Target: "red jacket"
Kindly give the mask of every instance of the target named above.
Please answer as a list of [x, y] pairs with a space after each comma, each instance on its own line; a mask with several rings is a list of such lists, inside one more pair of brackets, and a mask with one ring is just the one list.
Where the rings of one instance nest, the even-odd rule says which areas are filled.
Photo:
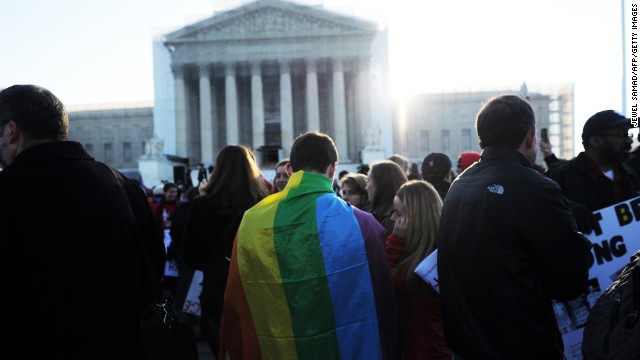
[[[392, 276], [397, 301], [400, 329], [401, 359], [444, 359], [448, 360], [452, 358], [452, 354], [444, 339], [441, 315], [440, 296], [425, 283], [423, 287], [417, 290], [406, 288], [406, 273], [394, 272]], [[393, 234], [387, 237], [385, 248], [386, 248], [388, 265], [391, 271], [402, 259], [402, 254], [404, 247], [404, 239]]]

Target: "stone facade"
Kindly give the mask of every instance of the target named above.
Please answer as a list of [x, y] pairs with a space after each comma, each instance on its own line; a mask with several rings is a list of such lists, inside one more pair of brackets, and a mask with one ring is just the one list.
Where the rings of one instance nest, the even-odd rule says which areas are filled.
[[[471, 90], [415, 95], [409, 97], [403, 102], [396, 102], [394, 112], [394, 152], [404, 155], [420, 164], [425, 156], [433, 152], [445, 153], [455, 164], [460, 153], [464, 151], [480, 151], [475, 125], [475, 118], [483, 103], [493, 96], [508, 94], [518, 95], [528, 99], [535, 113], [537, 130], [548, 127], [549, 139], [555, 153], [559, 158], [570, 159], [574, 157], [574, 99], [573, 84], [554, 84], [527, 86], [523, 84], [518, 91], [518, 87], [490, 90]], [[536, 163], [543, 164], [540, 152]]]
[[104, 105], [102, 109], [84, 110], [72, 110], [68, 111], [69, 121], [69, 140], [77, 141], [83, 144], [88, 152], [97, 160], [105, 163], [115, 168], [138, 168], [138, 157], [144, 154], [145, 142], [153, 136], [153, 110], [152, 106], [134, 107], [128, 107], [121, 105]]
[[[380, 34], [375, 24], [316, 8], [278, 0], [259, 0], [244, 6], [214, 16], [166, 35], [155, 49], [154, 64], [156, 75], [156, 107], [154, 123], [160, 137], [167, 139], [168, 152], [174, 148], [177, 156], [190, 159], [190, 164], [213, 163], [219, 150], [228, 144], [242, 144], [250, 146], [256, 154], [261, 165], [277, 162], [278, 158], [287, 156], [294, 138], [305, 131], [318, 130], [328, 133], [336, 141], [342, 163], [359, 162], [365, 143], [365, 130], [390, 124], [390, 111], [378, 111], [374, 108], [389, 103], [386, 91], [372, 91], [372, 72], [378, 77], [386, 77], [386, 49], [383, 61], [378, 61], [372, 54], [373, 38]], [[385, 120], [372, 122], [372, 113], [389, 115]], [[371, 101], [375, 93], [383, 93], [387, 101]]]
[[[373, 23], [323, 10], [279, 0], [258, 0], [246, 5], [211, 17], [168, 34], [154, 42], [154, 107], [131, 108], [102, 106], [103, 110], [70, 111], [70, 138], [84, 144], [97, 159], [117, 168], [140, 167], [154, 181], [169, 179], [178, 165], [192, 170], [197, 163], [213, 164], [219, 150], [227, 144], [243, 144], [253, 147], [263, 171], [270, 171], [277, 160], [287, 156], [294, 137], [303, 132], [316, 129], [332, 135], [340, 154], [340, 169], [355, 170], [357, 164], [375, 161], [397, 153], [419, 162], [430, 152], [444, 152], [455, 162], [459, 153], [468, 150], [480, 151], [474, 124], [476, 114], [483, 102], [492, 96], [509, 93], [528, 97], [536, 114], [538, 130], [546, 126], [555, 154], [568, 160], [574, 156], [573, 84], [539, 85], [496, 89], [468, 89], [410, 96], [392, 106], [388, 90], [388, 52], [386, 32], [379, 30]], [[152, 138], [163, 143], [163, 154], [145, 153], [145, 146]]]

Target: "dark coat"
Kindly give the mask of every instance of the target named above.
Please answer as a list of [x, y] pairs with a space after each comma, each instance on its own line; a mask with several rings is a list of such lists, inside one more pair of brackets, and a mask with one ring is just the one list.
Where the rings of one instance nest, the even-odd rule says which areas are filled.
[[447, 181], [440, 179], [428, 178], [430, 179], [425, 180], [430, 183], [435, 189], [438, 193], [443, 202], [450, 188], [451, 184]]
[[155, 229], [148, 204], [140, 188], [128, 180], [122, 180], [124, 190], [111, 169], [91, 158], [78, 142], [62, 141], [31, 146], [18, 155], [13, 163], [0, 173], [0, 223], [2, 254], [2, 270], [7, 286], [3, 292], [10, 302], [6, 316], [10, 318], [9, 340], [16, 358], [34, 357], [45, 358], [125, 359], [134, 357], [138, 350], [139, 311], [144, 303], [151, 300], [149, 277], [142, 261], [142, 245], [148, 248], [150, 257], [157, 270], [163, 269], [164, 249]]
[[563, 159], [559, 159], [554, 153], [551, 153], [543, 159], [547, 167], [547, 172], [551, 169], [567, 161], [568, 160]]
[[384, 209], [372, 212], [372, 214], [377, 221], [384, 227], [386, 232], [386, 236], [391, 235], [395, 226], [395, 220], [391, 219], [393, 212], [393, 207]]
[[443, 204], [438, 240], [438, 270], [445, 339], [455, 353], [467, 359], [562, 359], [564, 348], [550, 299], [567, 300], [577, 296], [586, 289], [590, 256], [590, 243], [578, 232], [567, 201], [557, 184], [530, 167], [526, 158], [514, 149], [504, 147], [492, 146], [484, 149], [480, 162], [469, 168], [454, 181]]
[[209, 196], [204, 195], [193, 199], [186, 220], [185, 234], [183, 240], [183, 254], [186, 265], [194, 269], [203, 271], [203, 278], [202, 291], [200, 297], [202, 312], [219, 320], [221, 314], [229, 266], [229, 261], [225, 258], [230, 258], [234, 239], [243, 214], [227, 211], [219, 206], [217, 201]]
[[614, 185], [612, 181], [601, 173], [595, 171], [590, 167], [585, 153], [581, 152], [577, 157], [552, 168], [548, 171], [548, 176], [560, 185], [564, 194], [570, 201], [574, 201], [587, 206], [592, 212], [612, 205], [625, 200], [640, 196], [640, 180], [636, 174], [631, 169], [628, 164], [623, 163], [619, 165], [617, 169], [619, 173], [622, 191], [620, 198], [615, 198], [613, 189]]
[[627, 160], [626, 163], [635, 173], [636, 175], [640, 176], [640, 145], [630, 152]]
[[178, 259], [183, 262], [184, 261], [183, 250], [184, 236], [187, 218], [188, 213], [190, 209], [191, 201], [178, 205], [173, 213], [171, 222], [170, 235], [172, 240], [167, 252], [168, 260]]

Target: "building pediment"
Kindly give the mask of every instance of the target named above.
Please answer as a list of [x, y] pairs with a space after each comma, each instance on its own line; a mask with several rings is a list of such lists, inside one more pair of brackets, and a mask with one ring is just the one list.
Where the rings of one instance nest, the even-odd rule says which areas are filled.
[[279, 0], [259, 0], [238, 8], [219, 14], [166, 35], [166, 42], [173, 43], [200, 41], [244, 40], [272, 38], [311, 36], [354, 35], [372, 35], [377, 31], [375, 23], [369, 22], [338, 14], [314, 7], [310, 7]]

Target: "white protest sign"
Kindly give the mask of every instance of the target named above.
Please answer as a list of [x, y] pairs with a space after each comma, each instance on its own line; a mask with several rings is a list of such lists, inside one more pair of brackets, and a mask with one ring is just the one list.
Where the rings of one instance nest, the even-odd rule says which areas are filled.
[[166, 261], [165, 265], [164, 276], [167, 277], [179, 277], [179, 274], [176, 262], [173, 260], [169, 261]]
[[437, 249], [429, 255], [415, 268], [414, 272], [424, 280], [439, 294], [440, 292], [438, 281], [437, 262], [437, 255], [438, 251]]
[[199, 297], [202, 290], [203, 272], [195, 269], [193, 276], [190, 287], [183, 306], [182, 311], [188, 313], [200, 316], [201, 312], [201, 309]]
[[[589, 271], [589, 293], [574, 300], [562, 303], [554, 303], [554, 307], [564, 342], [566, 359], [582, 359], [581, 348], [583, 330], [586, 323], [589, 311], [601, 293], [615, 281], [623, 268], [629, 261], [631, 256], [640, 249], [640, 196], [594, 212], [594, 216], [598, 220], [594, 231], [586, 236], [592, 243], [591, 255], [593, 263]], [[570, 321], [565, 318], [568, 313]]]

